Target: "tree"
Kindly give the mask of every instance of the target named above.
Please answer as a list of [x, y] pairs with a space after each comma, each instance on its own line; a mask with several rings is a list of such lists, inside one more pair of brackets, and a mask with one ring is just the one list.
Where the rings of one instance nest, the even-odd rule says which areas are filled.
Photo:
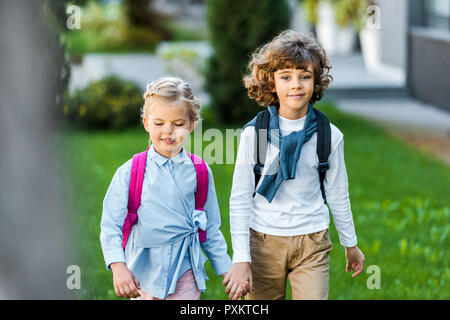
[[247, 0], [243, 1], [207, 0], [207, 18], [210, 34], [210, 41], [214, 51], [207, 64], [205, 88], [209, 93], [211, 98], [211, 106], [223, 123], [241, 123], [251, 118], [259, 111], [256, 102], [248, 98], [243, 82], [243, 77], [252, 52], [260, 46], [269, 41], [282, 31], [288, 28], [290, 21], [290, 6], [285, 0]]
[[166, 23], [168, 18], [152, 9], [152, 4], [153, 0], [124, 0], [124, 7], [125, 13], [128, 18], [129, 26], [140, 28], [147, 28], [159, 35], [163, 40], [167, 40], [171, 38], [172, 34], [164, 24]]

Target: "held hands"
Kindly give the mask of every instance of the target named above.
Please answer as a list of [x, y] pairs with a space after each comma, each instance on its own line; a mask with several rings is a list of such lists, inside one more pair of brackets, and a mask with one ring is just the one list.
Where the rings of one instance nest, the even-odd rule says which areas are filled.
[[253, 284], [252, 276], [250, 268], [250, 264], [247, 262], [242, 262], [240, 263], [233, 263], [228, 273], [224, 274], [224, 279], [222, 283], [226, 288], [225, 293], [229, 295], [229, 300], [237, 300], [242, 298], [246, 293], [254, 291]]
[[136, 298], [140, 296], [139, 290], [141, 289], [138, 280], [128, 268], [126, 264], [122, 262], [117, 262], [110, 265], [113, 272], [113, 279], [115, 292], [117, 296], [127, 298]]
[[361, 250], [356, 246], [352, 247], [346, 247], [345, 250], [346, 262], [347, 260], [346, 267], [346, 272], [348, 272], [352, 270], [352, 268], [355, 272], [352, 275], [353, 278], [357, 276], [363, 271], [365, 258], [363, 252], [362, 254]]

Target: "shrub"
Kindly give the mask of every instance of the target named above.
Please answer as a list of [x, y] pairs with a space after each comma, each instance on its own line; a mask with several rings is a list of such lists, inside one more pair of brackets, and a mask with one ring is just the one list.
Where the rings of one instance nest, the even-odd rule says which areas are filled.
[[[131, 22], [126, 9], [121, 3], [109, 3], [103, 5], [95, 1], [88, 1], [82, 12], [82, 25], [80, 30], [71, 30], [66, 33], [68, 51], [72, 53], [101, 52], [149, 51], [153, 51], [161, 40], [167, 39], [170, 35], [158, 25], [150, 25], [136, 24]], [[141, 8], [142, 12], [146, 11]]]
[[119, 129], [131, 126], [135, 126], [139, 125], [140, 113], [140, 109], [143, 103], [142, 90], [136, 85], [129, 81], [122, 80], [114, 76], [110, 76], [98, 81], [91, 82], [86, 88], [76, 91], [66, 98], [66, 103], [64, 106], [64, 114], [69, 123], [77, 127], [93, 129], [101, 128], [106, 129]]
[[209, 0], [207, 4], [207, 17], [210, 33], [210, 40], [214, 51], [208, 62], [206, 73], [206, 84], [205, 89], [209, 92], [211, 99], [210, 103], [213, 109], [218, 115], [219, 119], [225, 123], [242, 122], [252, 117], [259, 111], [256, 103], [248, 98], [242, 79], [252, 52], [258, 47], [269, 41], [282, 31], [288, 28], [290, 20], [290, 9], [288, 3], [284, 0], [275, 1], [271, 0], [251, 0], [243, 1]]

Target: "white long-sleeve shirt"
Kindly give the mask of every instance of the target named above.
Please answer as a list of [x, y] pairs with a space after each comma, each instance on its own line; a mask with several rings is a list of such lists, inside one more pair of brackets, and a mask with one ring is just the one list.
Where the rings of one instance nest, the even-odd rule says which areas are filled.
[[[304, 143], [297, 165], [295, 179], [283, 181], [270, 203], [257, 192], [254, 198], [255, 182], [253, 168], [256, 162], [254, 152], [255, 131], [254, 126], [248, 126], [242, 131], [236, 161], [230, 200], [230, 224], [233, 252], [233, 262], [251, 262], [249, 243], [249, 227], [259, 232], [279, 236], [289, 236], [307, 234], [323, 230], [329, 227], [329, 211], [322, 197], [318, 172], [318, 157], [316, 153], [317, 133], [314, 133], [310, 140]], [[348, 189], [348, 179], [344, 159], [343, 135], [335, 125], [331, 124], [331, 152], [328, 160], [329, 164], [324, 183], [326, 197], [333, 216], [333, 220], [338, 232], [340, 243], [345, 247], [355, 246], [357, 242], [349, 198]], [[302, 130], [306, 117], [292, 120], [279, 116], [280, 132], [284, 136], [293, 131]], [[266, 163], [270, 163], [271, 144], [268, 144]], [[263, 175], [259, 181], [258, 188], [263, 179]]]

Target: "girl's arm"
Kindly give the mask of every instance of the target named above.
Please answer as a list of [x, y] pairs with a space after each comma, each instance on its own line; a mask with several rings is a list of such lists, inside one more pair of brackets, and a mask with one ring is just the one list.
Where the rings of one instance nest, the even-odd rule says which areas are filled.
[[220, 211], [215, 190], [214, 178], [211, 170], [207, 164], [209, 181], [208, 186], [208, 192], [207, 199], [204, 206], [204, 209], [206, 213], [207, 219], [206, 241], [200, 244], [210, 260], [214, 270], [217, 275], [222, 275], [228, 272], [231, 265], [231, 260], [227, 252], [227, 244], [220, 229], [221, 221]]
[[127, 212], [129, 185], [131, 166], [131, 160], [130, 160], [119, 168], [114, 175], [103, 202], [103, 209], [100, 227], [101, 228], [100, 237], [101, 245], [107, 269], [111, 270], [110, 264], [114, 262], [125, 262], [125, 255], [122, 246], [122, 228]]

